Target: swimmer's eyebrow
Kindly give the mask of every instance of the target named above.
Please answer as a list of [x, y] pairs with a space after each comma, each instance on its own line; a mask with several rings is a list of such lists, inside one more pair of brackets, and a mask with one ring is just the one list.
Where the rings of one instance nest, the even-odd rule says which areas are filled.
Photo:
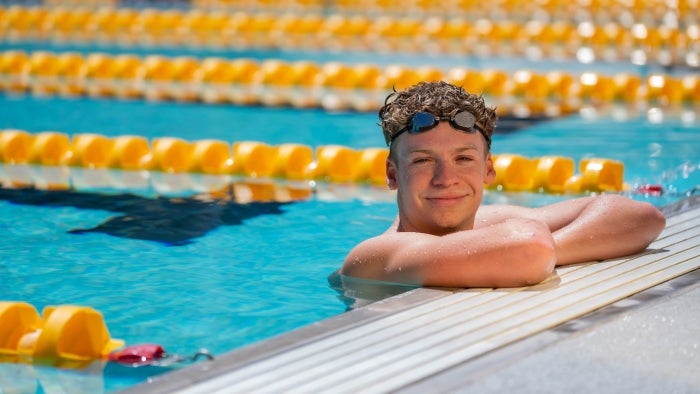
[[478, 148], [477, 146], [473, 144], [469, 144], [469, 145], [458, 147], [455, 150], [455, 152], [461, 152], [471, 150], [478, 150]]
[[[479, 150], [477, 146], [473, 144], [468, 145], [456, 147], [453, 151], [455, 153], [461, 153], [466, 151], [477, 150]], [[409, 149], [409, 154], [418, 153], [430, 154], [434, 152], [434, 149], [420, 148]]]

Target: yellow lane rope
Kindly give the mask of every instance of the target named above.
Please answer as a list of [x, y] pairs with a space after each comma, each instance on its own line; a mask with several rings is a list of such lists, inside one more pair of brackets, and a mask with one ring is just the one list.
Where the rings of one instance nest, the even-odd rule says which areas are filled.
[[591, 72], [571, 73], [558, 71], [540, 72], [525, 69], [509, 72], [493, 69], [474, 70], [466, 67], [453, 67], [447, 70], [428, 66], [414, 68], [400, 65], [379, 66], [370, 64], [318, 63], [307, 61], [297, 61], [208, 58], [200, 59], [187, 56], [169, 57], [158, 55], [139, 56], [126, 54], [118, 55], [95, 53], [85, 55], [75, 52], [56, 53], [45, 51], [0, 51], [0, 90], [12, 93], [30, 93], [40, 95], [51, 95], [135, 98], [154, 100], [200, 101], [210, 103], [289, 105], [296, 107], [320, 107], [331, 110], [373, 111], [379, 108], [392, 88], [402, 89], [423, 80], [445, 80], [484, 95], [504, 113], [514, 113], [527, 116], [544, 114], [553, 116], [578, 110], [581, 106], [618, 103], [648, 106], [673, 106], [696, 107], [700, 102], [700, 75], [673, 76], [655, 73], [645, 77], [625, 72], [612, 75]]
[[[354, 149], [339, 145], [326, 145], [313, 148], [303, 144], [283, 144], [275, 146], [255, 141], [240, 141], [232, 143], [219, 140], [186, 141], [180, 138], [168, 137], [156, 138], [149, 142], [145, 137], [126, 135], [111, 138], [95, 133], [76, 134], [71, 137], [64, 133], [47, 131], [33, 134], [22, 130], [0, 130], [0, 163], [13, 167], [36, 165], [51, 167], [75, 167], [89, 169], [115, 169], [133, 171], [156, 171], [164, 173], [196, 173], [212, 175], [237, 175], [249, 178], [269, 179], [273, 178], [296, 181], [317, 180], [333, 183], [385, 184], [385, 164], [389, 150], [385, 148]], [[530, 191], [552, 193], [612, 191], [624, 190], [623, 179], [624, 165], [612, 159], [593, 158], [580, 161], [577, 174], [574, 159], [558, 156], [531, 158], [513, 154], [497, 154], [492, 157], [498, 175], [490, 187], [508, 191]], [[21, 178], [3, 180], [11, 187], [22, 186]]]
[[[502, 15], [487, 13], [477, 19], [415, 15], [394, 16], [390, 14], [374, 17], [339, 12], [328, 15], [318, 12], [254, 12], [201, 9], [157, 9], [69, 7], [29, 7], [13, 6], [0, 9], [0, 38], [9, 41], [36, 40], [127, 45], [132, 46], [190, 46], [206, 48], [262, 48], [319, 50], [366, 51], [484, 56], [499, 56], [510, 55], [534, 59], [576, 59], [583, 63], [598, 61], [618, 61], [644, 64], [677, 65], [694, 68], [700, 67], [700, 22], [697, 16], [700, 8], [697, 3], [681, 2], [677, 8], [653, 12], [664, 16], [659, 23], [645, 14], [654, 7], [640, 8], [638, 18], [631, 15], [622, 23], [606, 18], [591, 18], [585, 11], [569, 13], [569, 18], [504, 19]], [[613, 2], [616, 6], [610, 9], [620, 9], [622, 2]], [[601, 4], [596, 4], [598, 10], [606, 10]], [[563, 3], [556, 5], [565, 13]]]

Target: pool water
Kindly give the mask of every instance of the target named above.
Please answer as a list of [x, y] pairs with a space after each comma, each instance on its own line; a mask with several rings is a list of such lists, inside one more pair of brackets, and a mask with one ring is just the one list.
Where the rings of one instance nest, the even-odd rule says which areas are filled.
[[[58, 191], [0, 189], [0, 279], [0, 300], [27, 301], [40, 311], [44, 306], [71, 304], [91, 306], [102, 313], [112, 337], [125, 340], [127, 344], [159, 343], [171, 354], [191, 355], [205, 347], [214, 356], [345, 312], [351, 306], [372, 300], [351, 298], [334, 288], [332, 277], [348, 250], [360, 241], [385, 230], [397, 214], [393, 194], [383, 188], [364, 185], [302, 185], [297, 198], [241, 203], [238, 198], [257, 186], [241, 179], [231, 179], [233, 187], [215, 196], [204, 196], [186, 187], [175, 190], [157, 184], [193, 185], [202, 180], [190, 174], [174, 179], [155, 173], [137, 187], [78, 188]], [[205, 138], [232, 141], [254, 140], [270, 144], [299, 143], [315, 147], [334, 143], [357, 149], [384, 145], [375, 113], [327, 112], [322, 110], [77, 98], [43, 97], [0, 94], [0, 129], [21, 129], [31, 132], [98, 133], [109, 137], [130, 134], [152, 138], [170, 136], [192, 141]], [[494, 153], [515, 153], [527, 156], [562, 155], [576, 160], [597, 156], [623, 161], [630, 197], [662, 206], [694, 193], [700, 182], [700, 130], [695, 112], [664, 112], [614, 108], [598, 113], [590, 111], [560, 119], [536, 123], [526, 128], [493, 136]], [[628, 64], [589, 64], [452, 56], [247, 50], [234, 52], [186, 48], [108, 47], [51, 43], [0, 42], [0, 49], [92, 52], [237, 57], [325, 62], [425, 65], [447, 68], [456, 65], [480, 69], [489, 67], [510, 71], [518, 69], [585, 71], [593, 68], [602, 73], [626, 72], [646, 74], [660, 70]], [[171, 368], [159, 367], [132, 368], [98, 362], [78, 370], [58, 369], [26, 364], [0, 363], [0, 392], [41, 393], [88, 393], [111, 392], [134, 385]], [[510, 203], [537, 206], [572, 196], [490, 191], [486, 195], [486, 203]], [[14, 168], [0, 164], [0, 177], [19, 171], [40, 178], [62, 169], [40, 168]], [[665, 191], [660, 197], [633, 192], [637, 185], [661, 184]], [[264, 186], [286, 190], [290, 184], [276, 180]], [[107, 173], [109, 179], [123, 180], [134, 174]], [[70, 170], [71, 175], [91, 176], [90, 171]], [[385, 288], [381, 295], [407, 289]]]
[[[141, 231], [157, 224], [160, 238], [168, 238], [169, 229], [176, 226], [207, 227], [206, 234], [177, 244], [136, 238], [139, 234], [107, 234], [103, 232], [75, 232], [95, 227], [115, 217], [115, 211], [76, 207], [68, 198], [55, 199], [51, 195], [29, 198], [0, 192], [0, 227], [5, 235], [0, 242], [0, 274], [7, 284], [0, 292], [0, 300], [25, 300], [40, 309], [47, 305], [73, 304], [90, 306], [101, 311], [112, 336], [125, 340], [127, 344], [160, 343], [169, 353], [191, 355], [203, 347], [215, 355], [344, 312], [346, 306], [329, 286], [327, 277], [335, 269], [356, 237], [369, 236], [374, 229], [388, 226], [393, 209], [388, 203], [367, 210], [367, 204], [357, 200], [325, 202], [314, 200], [283, 204], [273, 203], [230, 204], [230, 209], [252, 211], [214, 227], [205, 221], [217, 222], [228, 214], [196, 206], [188, 208], [188, 218], [199, 223], [177, 223], [174, 210], [183, 209], [178, 201], [173, 208], [157, 209], [160, 219], [131, 215], [133, 219], [146, 222], [131, 228]], [[104, 379], [108, 390], [135, 383], [131, 375]], [[144, 204], [142, 197], [120, 199], [121, 204]], [[354, 221], [347, 222], [348, 211], [357, 213]], [[74, 195], [74, 202], [87, 197]], [[109, 196], [88, 198], [110, 200]]]
[[[127, 344], [159, 343], [172, 354], [191, 355], [203, 348], [216, 355], [343, 313], [349, 305], [327, 280], [353, 245], [386, 229], [396, 213], [392, 192], [374, 186], [321, 184], [298, 200], [237, 203], [232, 196], [246, 188], [245, 180], [237, 180], [227, 196], [206, 200], [189, 190], [173, 196], [150, 188], [135, 190], [81, 190], [53, 191], [0, 189], [0, 265], [0, 274], [7, 284], [0, 289], [0, 299], [27, 301], [40, 310], [47, 305], [77, 304], [90, 306], [102, 312], [112, 337], [124, 339]], [[376, 124], [376, 114], [190, 104], [0, 96], [0, 128], [17, 128], [35, 132], [51, 129], [69, 133], [96, 132], [109, 136], [137, 134], [149, 137], [174, 136], [190, 140], [216, 138], [229, 141], [256, 140], [274, 144], [296, 142], [315, 146], [334, 143], [359, 148], [381, 145], [382, 139]], [[495, 153], [516, 153], [532, 157], [555, 154], [574, 158], [603, 157], [622, 161], [625, 165], [625, 181], [630, 184], [660, 183], [670, 192], [660, 197], [631, 192], [631, 196], [660, 206], [680, 199], [700, 183], [698, 126], [679, 115], [670, 115], [658, 123], [645, 112], [620, 121], [611, 111], [593, 116], [575, 116], [536, 124], [517, 132], [495, 135], [493, 144]], [[133, 385], [169, 369], [152, 367], [136, 369], [98, 363], [82, 370], [61, 370], [29, 365], [7, 364], [0, 366], [0, 387], [23, 392], [49, 392], [52, 385], [84, 392], [113, 391]], [[504, 202], [536, 206], [571, 196], [488, 191], [486, 202]]]

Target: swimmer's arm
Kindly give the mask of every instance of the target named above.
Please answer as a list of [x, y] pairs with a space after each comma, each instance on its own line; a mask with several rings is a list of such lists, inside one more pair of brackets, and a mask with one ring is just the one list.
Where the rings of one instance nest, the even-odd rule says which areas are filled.
[[569, 200], [538, 208], [528, 208], [508, 206], [490, 207], [477, 215], [477, 224], [495, 222], [510, 217], [518, 217], [535, 218], [544, 222], [548, 225], [556, 243], [557, 265], [562, 265], [621, 257], [641, 252], [658, 236], [665, 226], [665, 219], [662, 213], [649, 203], [636, 201], [617, 195], [602, 195]]
[[617, 195], [604, 195], [589, 200], [587, 204], [583, 204], [578, 215], [566, 225], [552, 232], [557, 245], [558, 260], [556, 264], [561, 265], [594, 260], [601, 260], [635, 254], [644, 251], [657, 237], [665, 227], [665, 218], [661, 212], [649, 203], [636, 201]]
[[361, 243], [350, 252], [340, 270], [341, 274], [355, 277], [415, 285], [447, 287], [515, 287], [529, 285], [541, 282], [551, 274], [555, 260], [553, 240], [547, 228], [542, 222], [524, 219], [514, 219], [478, 230], [464, 231], [442, 236], [406, 232], [386, 233]]

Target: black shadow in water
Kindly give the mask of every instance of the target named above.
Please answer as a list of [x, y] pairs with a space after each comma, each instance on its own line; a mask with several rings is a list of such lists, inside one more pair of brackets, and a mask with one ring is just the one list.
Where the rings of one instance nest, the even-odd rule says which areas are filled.
[[121, 237], [153, 241], [173, 246], [184, 245], [220, 226], [229, 225], [240, 225], [246, 220], [262, 215], [277, 215], [284, 212], [279, 208], [289, 202], [263, 202], [235, 203], [233, 196], [233, 184], [227, 199], [209, 199], [203, 196], [169, 198], [163, 197], [148, 198], [128, 193], [112, 195], [84, 192], [72, 190], [41, 190], [33, 188], [10, 189], [0, 188], [0, 199], [17, 204], [50, 207], [72, 207], [80, 209], [92, 209], [121, 213], [92, 228], [84, 229], [73, 229], [68, 232], [75, 234], [97, 232]]

